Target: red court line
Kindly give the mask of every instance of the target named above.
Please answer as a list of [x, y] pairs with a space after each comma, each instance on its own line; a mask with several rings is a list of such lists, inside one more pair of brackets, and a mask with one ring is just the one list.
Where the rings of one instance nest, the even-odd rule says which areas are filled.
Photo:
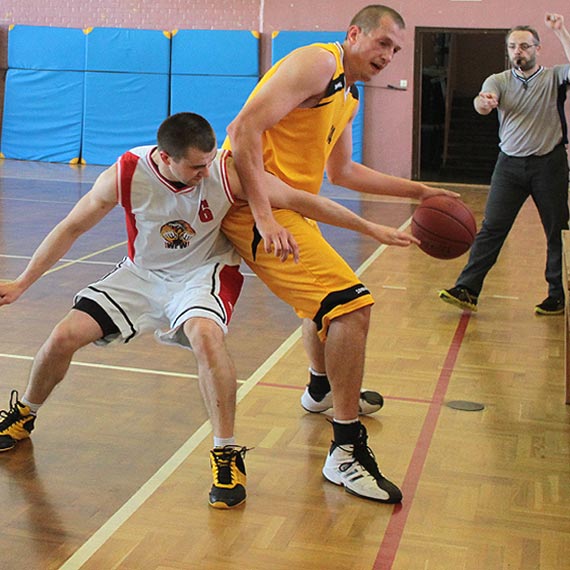
[[390, 570], [396, 556], [417, 487], [437, 424], [441, 409], [449, 384], [470, 317], [471, 313], [465, 311], [460, 319], [450, 346], [429, 407], [408, 468], [402, 487], [404, 499], [402, 504], [395, 506], [387, 527], [372, 570]]
[[[402, 401], [416, 403], [429, 404], [433, 402], [431, 399], [415, 398], [392, 396], [383, 395], [384, 400]], [[300, 391], [305, 389], [305, 385], [295, 385], [281, 384], [265, 382], [260, 382], [256, 385], [260, 386], [277, 388], [286, 389], [290, 389]]]

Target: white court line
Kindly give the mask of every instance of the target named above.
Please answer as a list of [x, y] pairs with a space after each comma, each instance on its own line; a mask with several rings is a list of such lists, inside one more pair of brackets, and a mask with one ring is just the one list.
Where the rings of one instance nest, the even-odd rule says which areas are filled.
[[128, 241], [123, 241], [97, 251], [77, 259], [78, 260], [73, 260], [53, 268], [45, 272], [43, 275], [47, 275], [51, 273], [55, 272], [86, 260], [97, 255], [101, 254], [121, 246], [125, 245]]
[[14, 197], [10, 197], [2, 196], [0, 200], [8, 201], [28, 202], [42, 204], [40, 203], [51, 204], [63, 204], [67, 205], [74, 204], [78, 201], [76, 200], [62, 201], [54, 200], [46, 200], [27, 198]]
[[[155, 473], [141, 488], [84, 543], [71, 556], [58, 570], [79, 570], [105, 543], [160, 487], [189, 456], [211, 431], [210, 421], [206, 421], [196, 431]], [[256, 371], [250, 376], [237, 392], [237, 404], [243, 399], [290, 349], [293, 345], [301, 339], [302, 327], [298, 327]], [[385, 251], [387, 246], [382, 245], [355, 271], [358, 277]], [[410, 225], [411, 217], [398, 229], [402, 231]]]
[[[74, 260], [64, 260], [66, 259], [58, 260], [64, 262], [63, 264], [52, 268], [46, 271], [43, 275], [47, 275], [79, 263], [86, 263], [110, 265], [116, 265], [116, 263], [108, 262], [86, 261], [91, 258], [98, 255], [125, 245], [128, 242], [125, 240], [89, 254]], [[21, 259], [30, 259], [32, 258], [29, 256], [8, 255], [0, 254], [0, 257], [4, 258]], [[2, 281], [8, 281], [3, 279], [2, 279]]]
[[[103, 364], [97, 363], [92, 363], [77, 361], [71, 361], [71, 365], [75, 366], [120, 371], [162, 376], [168, 376], [195, 379], [199, 378], [196, 374], [192, 374], [151, 369], [147, 369]], [[0, 353], [0, 358], [4, 358], [31, 361], [35, 358], [31, 356], [17, 355], [4, 353]], [[245, 383], [245, 380], [237, 380], [238, 383]]]
[[[74, 260], [67, 258], [62, 258], [58, 261], [63, 262], [70, 262], [90, 264], [97, 265], [101, 265], [112, 266], [116, 265], [116, 262], [110, 262], [87, 260], [86, 259], [80, 260]], [[29, 260], [33, 257], [31, 256], [2, 254], [1, 254], [0, 253], [0, 258], [11, 259], [16, 259]], [[113, 248], [118, 246], [114, 245]], [[101, 253], [100, 251], [96, 254]]]

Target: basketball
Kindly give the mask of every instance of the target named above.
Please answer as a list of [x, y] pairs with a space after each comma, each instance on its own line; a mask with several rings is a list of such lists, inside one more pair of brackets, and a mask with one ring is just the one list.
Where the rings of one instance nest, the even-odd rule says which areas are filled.
[[424, 200], [416, 209], [412, 217], [412, 234], [421, 241], [420, 249], [432, 257], [440, 259], [452, 259], [458, 257], [467, 251], [473, 243], [477, 230], [476, 222], [472, 211], [459, 199], [444, 195], [437, 195]]

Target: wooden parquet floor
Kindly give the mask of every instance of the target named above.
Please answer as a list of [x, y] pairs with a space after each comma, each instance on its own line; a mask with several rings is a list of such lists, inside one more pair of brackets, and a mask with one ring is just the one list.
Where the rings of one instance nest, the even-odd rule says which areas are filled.
[[[452, 286], [466, 259], [434, 261], [417, 249], [379, 248], [377, 244], [346, 231], [325, 229], [326, 235], [364, 279], [376, 298], [369, 338], [365, 386], [382, 392], [387, 402], [379, 414], [364, 419], [380, 468], [404, 489], [404, 504], [394, 507], [361, 500], [324, 481], [320, 472], [332, 434], [325, 416], [304, 413], [298, 402], [308, 374], [296, 316], [249, 275], [227, 340], [240, 378], [237, 430], [238, 441], [247, 446], [248, 498], [245, 507], [225, 512], [208, 508], [210, 432], [195, 377], [196, 369], [191, 353], [157, 345], [151, 337], [109, 350], [89, 347], [78, 353], [68, 376], [42, 409], [32, 439], [0, 456], [0, 569], [82, 569], [91, 570], [306, 570], [559, 570], [570, 567], [570, 410], [564, 403], [564, 318], [534, 316], [532, 307], [547, 294], [544, 280], [545, 244], [535, 207], [526, 203], [494, 270], [488, 276], [477, 315], [464, 314], [436, 298], [439, 289]], [[62, 263], [14, 305], [0, 309], [0, 407], [6, 410], [11, 389], [23, 391], [31, 359], [80, 287], [108, 270], [124, 253], [121, 212], [117, 211], [77, 244]], [[0, 279], [15, 278], [42, 237], [88, 188], [97, 170], [4, 161], [0, 166]], [[343, 189], [327, 187], [324, 193], [383, 223], [406, 226], [414, 206], [406, 201], [356, 198]], [[458, 187], [480, 222], [486, 194], [484, 187]], [[445, 405], [451, 400], [476, 401], [486, 406], [479, 412], [456, 411]]]

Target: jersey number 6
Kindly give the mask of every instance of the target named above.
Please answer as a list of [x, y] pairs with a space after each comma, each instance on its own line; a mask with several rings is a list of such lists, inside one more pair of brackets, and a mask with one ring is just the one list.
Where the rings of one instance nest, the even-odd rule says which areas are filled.
[[200, 204], [199, 214], [199, 218], [201, 222], [208, 222], [213, 220], [214, 218], [213, 214], [208, 204], [207, 200], [202, 200]]

